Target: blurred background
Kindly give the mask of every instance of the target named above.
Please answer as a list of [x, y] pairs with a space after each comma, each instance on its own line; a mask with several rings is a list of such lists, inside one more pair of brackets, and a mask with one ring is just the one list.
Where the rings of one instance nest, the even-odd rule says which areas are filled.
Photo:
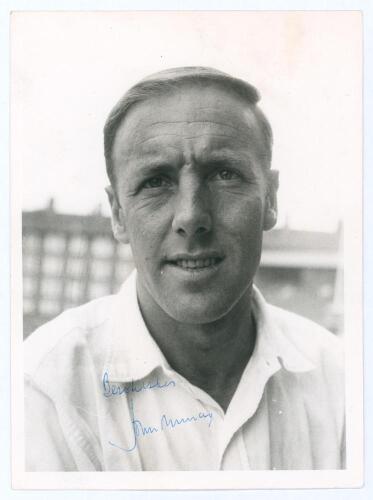
[[116, 290], [133, 266], [130, 248], [117, 246], [112, 237], [107, 203], [104, 188], [108, 182], [105, 171], [102, 128], [110, 109], [129, 87], [148, 74], [170, 67], [197, 65], [212, 66], [247, 80], [260, 90], [260, 106], [268, 117], [274, 132], [273, 168], [280, 171], [279, 220], [275, 229], [265, 234], [262, 261], [256, 280], [268, 301], [304, 315], [338, 333], [343, 332], [343, 234], [351, 234], [350, 214], [356, 214], [359, 175], [351, 175], [351, 169], [361, 166], [361, 96], [360, 15], [352, 12], [255, 12], [251, 11], [199, 12], [108, 12], [13, 12], [11, 18], [11, 159], [13, 178], [13, 195], [22, 200], [24, 328], [26, 336], [37, 326], [67, 308]]

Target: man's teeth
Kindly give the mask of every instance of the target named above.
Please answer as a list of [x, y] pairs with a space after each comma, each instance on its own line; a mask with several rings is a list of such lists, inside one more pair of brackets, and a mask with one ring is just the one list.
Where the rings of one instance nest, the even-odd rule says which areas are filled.
[[176, 265], [183, 268], [188, 269], [195, 269], [209, 267], [216, 264], [218, 259], [214, 258], [207, 258], [205, 259], [196, 259], [198, 260], [192, 259], [185, 259], [176, 261]]

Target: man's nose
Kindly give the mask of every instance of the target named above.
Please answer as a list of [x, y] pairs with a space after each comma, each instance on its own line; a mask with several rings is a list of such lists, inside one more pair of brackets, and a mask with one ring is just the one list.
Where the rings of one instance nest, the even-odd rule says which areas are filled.
[[173, 230], [182, 236], [190, 236], [201, 235], [207, 233], [211, 230], [211, 218], [208, 193], [201, 182], [196, 179], [190, 178], [186, 179], [180, 179], [178, 193], [175, 201], [174, 214], [172, 225]]

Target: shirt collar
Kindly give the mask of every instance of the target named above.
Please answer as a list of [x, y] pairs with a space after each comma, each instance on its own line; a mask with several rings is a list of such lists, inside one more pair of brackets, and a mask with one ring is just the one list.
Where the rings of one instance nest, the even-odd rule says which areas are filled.
[[108, 354], [103, 368], [103, 372], [108, 372], [110, 380], [119, 382], [129, 382], [139, 380], [144, 378], [152, 372], [157, 367], [162, 366], [166, 369], [170, 369], [166, 359], [158, 346], [148, 331], [141, 313], [137, 298], [136, 284], [137, 274], [135, 269], [124, 283], [115, 298], [112, 313], [110, 320], [110, 333], [111, 339]]
[[[115, 298], [110, 320], [110, 341], [109, 350], [102, 373], [107, 372], [111, 381], [129, 382], [143, 379], [158, 367], [162, 367], [166, 371], [172, 370], [165, 357], [147, 329], [140, 310], [137, 298], [136, 285], [137, 274], [135, 269], [124, 283]], [[289, 371], [302, 372], [314, 369], [315, 365], [308, 355], [291, 341], [279, 327], [273, 319], [270, 309], [258, 289], [254, 285], [252, 296], [252, 306], [257, 328], [257, 341], [250, 362], [255, 363], [260, 360], [266, 362], [273, 372], [282, 367]]]
[[252, 357], [256, 362], [256, 358], [264, 360], [269, 365], [285, 368], [287, 371], [298, 372], [304, 372], [312, 370], [316, 368], [316, 362], [306, 347], [302, 348], [302, 342], [295, 344], [275, 320], [272, 306], [268, 305], [257, 287], [254, 284], [252, 295], [252, 307], [257, 329], [257, 339]]

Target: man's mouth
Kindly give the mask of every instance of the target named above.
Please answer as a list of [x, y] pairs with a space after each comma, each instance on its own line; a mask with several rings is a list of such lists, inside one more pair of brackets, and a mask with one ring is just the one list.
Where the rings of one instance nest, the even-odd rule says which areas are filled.
[[183, 255], [179, 255], [167, 260], [166, 263], [173, 266], [186, 270], [194, 270], [196, 271], [218, 266], [217, 265], [223, 260], [223, 257], [218, 255], [201, 255], [195, 256]]
[[179, 267], [181, 267], [185, 269], [201, 269], [213, 266], [218, 264], [219, 260], [218, 258], [208, 258], [204, 259], [183, 259], [175, 261], [173, 264]]

